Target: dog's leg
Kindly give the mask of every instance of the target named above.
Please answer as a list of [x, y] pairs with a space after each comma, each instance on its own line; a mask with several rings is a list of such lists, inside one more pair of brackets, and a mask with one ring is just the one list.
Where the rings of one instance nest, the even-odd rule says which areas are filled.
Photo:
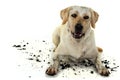
[[60, 58], [59, 60], [60, 56], [61, 56], [65, 55], [61, 53], [64, 53], [63, 48], [60, 44], [59, 44], [54, 53], [53, 54], [53, 64], [46, 70], [46, 74], [53, 76], [53, 75], [57, 74], [60, 62]]
[[57, 29], [53, 32], [52, 38], [53, 44], [54, 42], [55, 47], [53, 51], [55, 52], [56, 49], [60, 42], [60, 38], [59, 34], [60, 36], [60, 32], [59, 28], [55, 28]]
[[53, 64], [46, 70], [46, 74], [53, 76], [54, 75], [58, 72], [59, 63], [59, 59], [58, 55], [54, 54], [53, 60]]
[[109, 76], [110, 73], [108, 69], [104, 67], [102, 63], [101, 62], [99, 54], [95, 60], [95, 65], [97, 69], [98, 73], [99, 73], [103, 76]]

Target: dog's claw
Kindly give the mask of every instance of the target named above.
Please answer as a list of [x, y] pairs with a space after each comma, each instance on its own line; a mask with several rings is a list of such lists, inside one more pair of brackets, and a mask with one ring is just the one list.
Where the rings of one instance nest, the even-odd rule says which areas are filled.
[[58, 70], [55, 68], [51, 66], [46, 70], [46, 74], [50, 75], [51, 76], [57, 75], [56, 74]]
[[100, 69], [100, 74], [103, 76], [109, 76], [110, 73], [108, 69], [104, 68], [101, 70]]

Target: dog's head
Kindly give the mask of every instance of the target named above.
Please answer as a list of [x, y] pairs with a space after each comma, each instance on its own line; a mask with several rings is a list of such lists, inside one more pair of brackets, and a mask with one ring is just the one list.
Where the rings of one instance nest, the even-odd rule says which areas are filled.
[[62, 12], [60, 14], [63, 21], [62, 24], [65, 24], [67, 21], [67, 24], [69, 28], [69, 30], [74, 38], [76, 39], [80, 39], [83, 35], [84, 36], [87, 31], [90, 27], [91, 25], [93, 29], [94, 27], [95, 29], [95, 24], [97, 21], [99, 16], [97, 12], [96, 12], [90, 8], [81, 6], [73, 6], [66, 8], [60, 11]]

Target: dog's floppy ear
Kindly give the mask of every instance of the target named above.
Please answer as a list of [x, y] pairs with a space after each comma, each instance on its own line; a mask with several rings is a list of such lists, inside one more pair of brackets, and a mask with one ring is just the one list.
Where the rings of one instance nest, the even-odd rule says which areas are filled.
[[99, 16], [97, 12], [91, 9], [91, 25], [94, 29], [95, 28], [95, 24], [97, 21]]
[[61, 9], [60, 15], [62, 20], [63, 20], [62, 24], [65, 24], [68, 20], [70, 7], [66, 8], [62, 10]]

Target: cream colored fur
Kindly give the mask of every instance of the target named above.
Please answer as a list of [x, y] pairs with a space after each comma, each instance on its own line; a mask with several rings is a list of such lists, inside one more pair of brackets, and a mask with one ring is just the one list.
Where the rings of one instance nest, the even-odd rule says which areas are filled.
[[[88, 59], [92, 61], [95, 65], [97, 70], [100, 74], [104, 76], [108, 76], [109, 75], [109, 71], [103, 66], [100, 60], [100, 53], [99, 55], [100, 48], [97, 48], [95, 43], [94, 34], [95, 23], [97, 22], [99, 14], [90, 8], [79, 6], [72, 6], [67, 8], [66, 8], [61, 11], [61, 17], [63, 21], [63, 24], [56, 28], [56, 29], [53, 33], [53, 42], [55, 45], [55, 47], [53, 55], [53, 64], [47, 69], [46, 73], [49, 75], [55, 75], [58, 71], [59, 63], [60, 59], [59, 56], [67, 56], [73, 60], [77, 62], [79, 60], [84, 59]], [[79, 23], [83, 25], [83, 29], [84, 30], [81, 32], [86, 34], [79, 39], [75, 39], [71, 33], [75, 33], [75, 26], [78, 22]], [[75, 14], [78, 16], [74, 18], [70, 16], [73, 14]], [[83, 19], [84, 15], [85, 17], [86, 15], [90, 17], [87, 19]]]

